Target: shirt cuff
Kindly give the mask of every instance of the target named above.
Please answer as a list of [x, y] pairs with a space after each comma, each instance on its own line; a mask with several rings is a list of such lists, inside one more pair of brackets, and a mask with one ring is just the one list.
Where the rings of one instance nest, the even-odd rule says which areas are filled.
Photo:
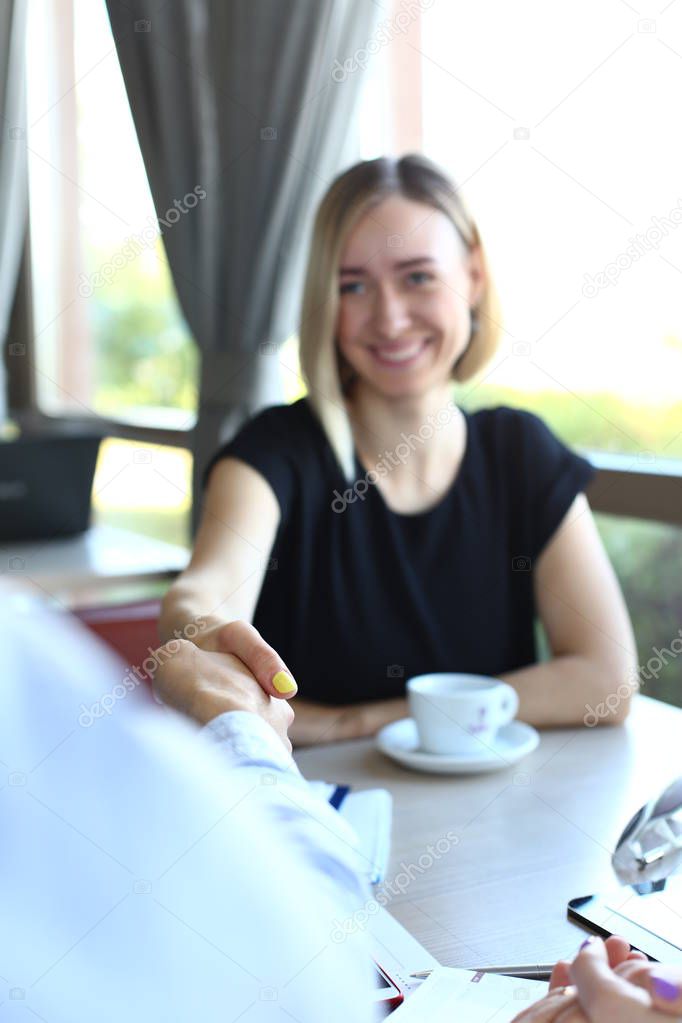
[[287, 752], [273, 728], [257, 714], [245, 711], [231, 711], [219, 715], [202, 728], [201, 733], [207, 740], [221, 749], [221, 754], [225, 756], [233, 767], [253, 765], [294, 773], [300, 777], [300, 772], [291, 754]]

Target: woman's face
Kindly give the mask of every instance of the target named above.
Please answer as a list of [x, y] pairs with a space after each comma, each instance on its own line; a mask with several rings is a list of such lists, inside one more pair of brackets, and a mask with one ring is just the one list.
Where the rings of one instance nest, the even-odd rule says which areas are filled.
[[395, 195], [388, 197], [361, 218], [346, 242], [339, 265], [339, 307], [336, 336], [339, 349], [364, 384], [388, 397], [415, 396], [443, 384], [451, 375], [453, 365], [467, 346], [471, 328], [470, 307], [478, 302], [484, 282], [479, 249], [469, 252], [449, 217], [433, 207]]

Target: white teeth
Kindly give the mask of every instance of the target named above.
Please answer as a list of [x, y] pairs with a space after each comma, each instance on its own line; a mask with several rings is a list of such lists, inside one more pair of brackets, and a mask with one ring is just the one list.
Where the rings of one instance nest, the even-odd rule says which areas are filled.
[[382, 360], [386, 360], [392, 362], [399, 362], [406, 361], [412, 358], [419, 352], [422, 347], [422, 341], [410, 347], [402, 349], [398, 351], [378, 348], [377, 353]]

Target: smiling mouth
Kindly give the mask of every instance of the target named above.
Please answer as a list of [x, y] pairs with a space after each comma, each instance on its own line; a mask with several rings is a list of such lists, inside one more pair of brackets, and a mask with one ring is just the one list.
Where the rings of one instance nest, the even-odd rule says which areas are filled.
[[397, 345], [371, 346], [369, 349], [376, 361], [384, 365], [395, 367], [401, 367], [413, 364], [429, 344], [431, 339], [428, 338], [408, 344]]

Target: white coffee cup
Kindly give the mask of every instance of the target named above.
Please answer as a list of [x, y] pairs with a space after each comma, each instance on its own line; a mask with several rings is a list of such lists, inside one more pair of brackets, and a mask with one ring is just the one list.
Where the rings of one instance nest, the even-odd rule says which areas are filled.
[[517, 713], [519, 704], [518, 696], [513, 687], [495, 678], [463, 673], [433, 673], [412, 677], [407, 682], [407, 693], [411, 714], [417, 726], [421, 750], [436, 754], [470, 754], [489, 750], [500, 728], [509, 723]]

